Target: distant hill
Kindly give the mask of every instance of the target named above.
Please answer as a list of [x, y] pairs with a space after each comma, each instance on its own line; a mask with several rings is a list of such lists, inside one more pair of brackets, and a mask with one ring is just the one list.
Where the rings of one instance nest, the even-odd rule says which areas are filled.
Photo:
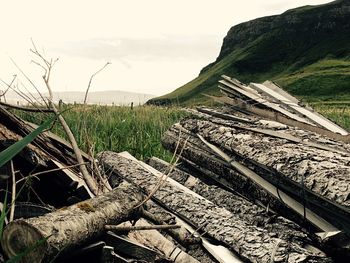
[[[109, 105], [113, 104], [118, 105], [129, 105], [132, 101], [135, 105], [144, 104], [148, 100], [156, 96], [148, 94], [135, 93], [123, 91], [99, 91], [97, 92], [89, 92], [88, 97], [88, 104], [96, 104]], [[70, 92], [54, 92], [54, 101], [58, 102], [61, 98], [65, 103], [83, 103], [85, 94], [86, 92], [72, 91]], [[15, 103], [18, 101], [22, 104], [28, 104], [21, 96], [10, 90], [6, 95], [6, 99], [8, 102]], [[46, 97], [49, 95], [44, 93], [43, 96]], [[39, 97], [36, 93], [35, 97]]]
[[157, 104], [178, 103], [182, 104], [191, 103], [203, 103], [206, 99], [201, 93], [214, 94], [218, 93], [217, 84], [220, 75], [224, 74], [235, 77], [244, 82], [259, 82], [268, 79], [273, 80], [295, 95], [310, 99], [320, 99], [350, 97], [350, 0], [339, 0], [327, 4], [315, 6], [306, 6], [286, 11], [282, 14], [260, 18], [233, 26], [224, 38], [220, 53], [216, 61], [203, 68], [198, 77], [183, 86], [164, 96], [152, 99], [148, 102]]

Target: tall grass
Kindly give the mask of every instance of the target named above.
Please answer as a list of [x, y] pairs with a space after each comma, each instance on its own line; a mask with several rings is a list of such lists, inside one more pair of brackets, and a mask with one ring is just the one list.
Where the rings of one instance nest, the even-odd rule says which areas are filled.
[[316, 103], [312, 104], [313, 108], [320, 113], [326, 117], [330, 119], [347, 130], [350, 131], [350, 101], [342, 101], [337, 102], [333, 101], [334, 102], [324, 103]]
[[[75, 136], [79, 146], [83, 150], [87, 152], [91, 151], [95, 153], [102, 151], [109, 150], [118, 152], [123, 151], [128, 151], [138, 159], [145, 159], [149, 157], [156, 156], [170, 162], [171, 154], [161, 146], [161, 135], [172, 125], [189, 114], [176, 107], [140, 106], [131, 109], [130, 107], [104, 106], [93, 105], [85, 106], [78, 105], [63, 113], [66, 120]], [[344, 101], [341, 103], [313, 103], [312, 106], [319, 112], [346, 129], [350, 130], [350, 101]], [[40, 123], [47, 118], [47, 114], [27, 113], [18, 111], [17, 114], [21, 117], [29, 121], [36, 123]], [[67, 137], [58, 123], [52, 129], [53, 132], [65, 138]]]
[[[63, 113], [63, 115], [76, 138], [78, 144], [81, 149], [87, 152], [91, 150], [95, 153], [106, 150], [117, 151], [115, 152], [128, 151], [138, 159], [145, 159], [152, 156], [156, 156], [169, 161], [171, 156], [161, 145], [161, 135], [172, 125], [188, 114], [179, 108], [171, 107], [172, 108], [149, 106], [139, 106], [132, 109], [130, 107], [104, 106], [93, 105], [85, 106], [78, 105]], [[15, 112], [21, 117], [31, 122], [40, 123], [42, 119], [48, 118], [46, 114]], [[66, 136], [60, 125], [56, 124], [51, 131], [65, 138]]]

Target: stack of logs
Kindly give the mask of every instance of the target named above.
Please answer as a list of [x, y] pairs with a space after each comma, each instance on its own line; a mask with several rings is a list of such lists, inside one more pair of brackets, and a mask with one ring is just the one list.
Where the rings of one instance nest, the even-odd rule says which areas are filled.
[[[162, 142], [164, 147], [177, 155], [179, 161], [171, 164], [155, 157], [143, 162], [136, 159], [127, 152], [118, 153], [107, 151], [98, 154], [99, 173], [103, 179], [107, 179], [112, 191], [103, 191], [97, 196], [91, 193], [79, 173], [71, 147], [60, 138], [48, 132], [44, 133], [14, 159], [15, 177], [17, 192], [15, 220], [6, 225], [1, 242], [3, 253], [10, 258], [17, 258], [23, 262], [201, 262], [207, 263], [270, 262], [310, 263], [323, 262], [345, 262], [349, 261], [350, 207], [349, 169], [350, 157], [349, 135], [345, 130], [312, 110], [271, 82], [247, 86], [237, 80], [224, 76], [219, 85], [224, 97], [211, 97], [226, 104], [222, 108], [212, 109], [203, 107], [189, 110], [191, 116], [174, 125], [163, 135]], [[10, 143], [18, 140], [33, 129], [33, 125], [24, 122], [0, 106], [0, 144], [3, 149]], [[83, 152], [84, 160], [92, 174], [94, 160]], [[1, 167], [1, 174], [11, 174], [11, 166]], [[7, 180], [1, 188], [13, 189]], [[4, 193], [1, 200], [6, 200]]]

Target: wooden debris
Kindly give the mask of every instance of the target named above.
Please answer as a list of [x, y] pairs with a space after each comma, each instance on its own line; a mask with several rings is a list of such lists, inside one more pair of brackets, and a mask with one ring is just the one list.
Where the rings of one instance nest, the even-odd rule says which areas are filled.
[[116, 234], [108, 230], [106, 238], [106, 243], [114, 248], [117, 253], [123, 256], [143, 260], [147, 262], [154, 262], [158, 259], [166, 259], [162, 254], [145, 246], [126, 237], [123, 237]]
[[26, 219], [18, 219], [8, 224], [4, 230], [3, 237], [1, 241], [2, 247], [8, 256], [12, 257], [21, 252], [29, 246], [33, 245], [40, 240], [48, 239], [42, 245], [25, 256], [24, 262], [41, 262], [44, 257], [54, 256], [62, 250], [66, 251], [72, 249], [85, 241], [102, 234], [105, 224], [119, 223], [135, 216], [134, 208], [143, 200], [144, 196], [134, 187], [128, 183], [122, 183], [112, 191], [103, 195], [88, 200], [47, 214], [42, 216]]
[[112, 230], [116, 232], [127, 232], [131, 231], [150, 230], [164, 230], [180, 228], [182, 226], [178, 225], [151, 225], [147, 224], [149, 225], [128, 226], [112, 225], [105, 225], [105, 229], [108, 230]]
[[[144, 231], [133, 231], [128, 233], [128, 237], [133, 240], [142, 244], [145, 246], [150, 247], [154, 250], [158, 250], [173, 262], [180, 263], [200, 263], [198, 261], [178, 247], [173, 242], [166, 238], [157, 231], [154, 225], [149, 224], [145, 219], [141, 219], [136, 222], [136, 227], [142, 228], [147, 225], [149, 227]], [[129, 223], [122, 223], [126, 227], [131, 227]]]
[[[296, 243], [287, 241], [270, 235], [267, 231], [248, 224], [237, 216], [224, 209], [219, 207], [197, 194], [184, 187], [180, 184], [168, 178], [164, 185], [155, 193], [154, 197], [156, 200], [198, 226], [203, 226], [202, 229], [209, 235], [222, 242], [238, 253], [244, 259], [253, 262], [267, 262], [271, 260], [288, 260], [291, 262], [330, 262], [331, 260], [324, 255], [303, 248]], [[123, 157], [115, 153], [109, 152], [105, 152], [100, 155], [106, 169], [111, 169], [117, 174], [132, 181], [150, 194], [153, 188], [164, 175], [149, 168], [142, 164]], [[275, 249], [277, 253], [272, 253]]]
[[[204, 181], [200, 178], [195, 178], [191, 175], [181, 170], [175, 168], [170, 175], [171, 178], [179, 182], [187, 187], [191, 190], [201, 195], [210, 201], [211, 201], [217, 205], [225, 208], [229, 211], [235, 214], [248, 223], [262, 228], [275, 233], [280, 238], [285, 238], [289, 240], [297, 240], [300, 242], [305, 242], [304, 246], [312, 243], [305, 232], [297, 225], [291, 221], [284, 218], [273, 213], [269, 213], [266, 208], [254, 204], [242, 197], [236, 194], [223, 189], [215, 185], [208, 179]], [[153, 167], [165, 174], [169, 171], [170, 165], [162, 160], [154, 157], [147, 162]]]

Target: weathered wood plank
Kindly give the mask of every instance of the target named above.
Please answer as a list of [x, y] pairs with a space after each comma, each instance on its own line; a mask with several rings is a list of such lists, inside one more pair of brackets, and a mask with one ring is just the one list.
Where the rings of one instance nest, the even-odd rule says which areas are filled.
[[215, 101], [229, 105], [235, 109], [235, 110], [256, 115], [264, 118], [286, 124], [293, 127], [297, 127], [301, 129], [314, 132], [325, 136], [332, 139], [343, 142], [348, 143], [350, 142], [350, 135], [343, 135], [329, 131], [329, 130], [305, 123], [301, 122], [295, 120], [285, 116], [282, 114], [265, 109], [256, 107], [256, 106], [248, 104], [247, 102], [230, 97], [221, 97], [211, 96], [207, 96]]
[[307, 118], [318, 125], [331, 131], [343, 135], [348, 135], [349, 133], [338, 125], [329, 120], [323, 116], [315, 112], [305, 108], [293, 102], [288, 100], [287, 98], [272, 90], [262, 84], [255, 83], [251, 83], [251, 87], [273, 98], [278, 100], [282, 104], [289, 108], [293, 111], [298, 113]]

